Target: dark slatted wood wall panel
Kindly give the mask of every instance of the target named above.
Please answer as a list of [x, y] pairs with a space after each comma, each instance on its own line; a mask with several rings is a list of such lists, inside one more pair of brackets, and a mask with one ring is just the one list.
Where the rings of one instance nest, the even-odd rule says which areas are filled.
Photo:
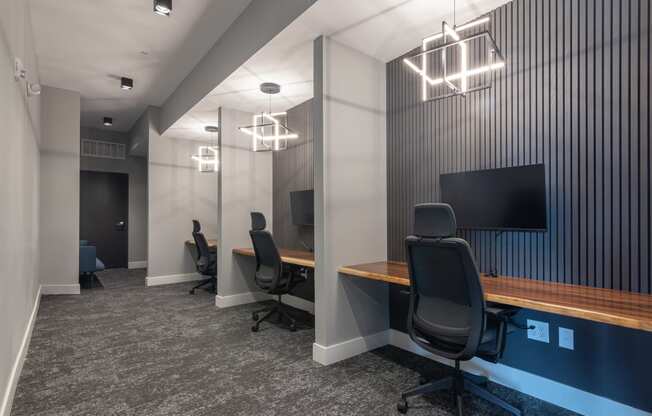
[[301, 240], [312, 247], [314, 242], [313, 232], [311, 228], [294, 226], [291, 222], [289, 200], [289, 192], [298, 190], [313, 189], [314, 181], [312, 111], [312, 99], [288, 110], [288, 126], [299, 135], [299, 139], [288, 142], [288, 150], [273, 153], [273, 231], [276, 244], [280, 247], [299, 249], [304, 249]]
[[456, 97], [441, 101], [421, 103], [419, 77], [398, 59], [387, 64], [388, 136], [388, 253], [392, 260], [404, 260], [403, 240], [411, 229], [414, 204], [439, 200], [438, 174], [471, 170], [546, 163], [549, 233], [507, 232], [496, 245], [493, 231], [466, 231], [461, 234], [471, 243], [481, 270], [488, 271], [492, 257], [497, 254], [499, 271], [503, 274], [647, 293], [651, 293], [650, 150], [650, 2], [646, 0], [562, 0], [550, 1], [516, 0], [491, 12], [491, 28], [508, 64], [494, 76], [491, 89], [470, 95], [466, 98]]

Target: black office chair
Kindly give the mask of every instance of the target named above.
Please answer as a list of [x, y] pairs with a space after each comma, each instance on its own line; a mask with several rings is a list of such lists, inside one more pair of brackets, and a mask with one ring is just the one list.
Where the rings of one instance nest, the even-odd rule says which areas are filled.
[[470, 392], [500, 407], [513, 415], [522, 415], [519, 410], [478, 385], [487, 383], [487, 378], [464, 373], [460, 369], [460, 362], [477, 357], [496, 363], [502, 355], [507, 333], [512, 330], [511, 317], [517, 312], [516, 308], [502, 308], [485, 305], [484, 296], [479, 274], [470, 247], [466, 241], [455, 237], [456, 221], [452, 208], [446, 204], [423, 204], [415, 206], [414, 235], [406, 237], [406, 245], [411, 289], [408, 319], [408, 331], [412, 340], [429, 352], [455, 361], [454, 375], [428, 383], [425, 379], [421, 380], [422, 385], [403, 393], [397, 407], [402, 414], [408, 411], [407, 398], [446, 389], [452, 389], [455, 395], [458, 416], [462, 416], [462, 397], [465, 392]]
[[[290, 293], [296, 284], [305, 280], [304, 276], [296, 269], [283, 264], [280, 255], [270, 232], [265, 230], [266, 222], [264, 215], [259, 212], [251, 212], [252, 226], [250, 233], [257, 263], [255, 277], [256, 284], [263, 290], [270, 294], [277, 295], [278, 299], [273, 306], [253, 312], [252, 316], [255, 323], [250, 330], [258, 332], [260, 323], [269, 319], [273, 314], [278, 314], [280, 319], [285, 318], [290, 324], [289, 329], [296, 332], [296, 320], [289, 313], [286, 305], [282, 303], [282, 295]], [[267, 312], [263, 317], [259, 319], [259, 313]]]
[[198, 220], [192, 220], [193, 224], [193, 230], [192, 234], [196, 245], [197, 255], [195, 262], [197, 272], [205, 276], [210, 276], [207, 278], [202, 280], [188, 292], [193, 295], [197, 289], [210, 283], [211, 286], [210, 291], [216, 294], [217, 282], [217, 264], [216, 253], [210, 251], [207, 241], [201, 230], [201, 226]]

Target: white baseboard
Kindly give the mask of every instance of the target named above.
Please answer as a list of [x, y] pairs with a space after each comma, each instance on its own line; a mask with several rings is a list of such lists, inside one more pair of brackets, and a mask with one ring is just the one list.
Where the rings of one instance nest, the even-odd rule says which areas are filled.
[[324, 365], [329, 365], [337, 362], [380, 347], [388, 344], [390, 336], [388, 331], [382, 331], [375, 334], [355, 338], [336, 344], [327, 346], [323, 346], [317, 343], [313, 343], [313, 360]]
[[215, 300], [215, 305], [219, 308], [226, 308], [246, 304], [269, 300], [269, 296], [265, 293], [261, 292], [246, 292], [238, 294], [224, 296], [216, 295]]
[[[284, 303], [290, 306], [307, 312], [313, 315], [315, 314], [315, 307], [314, 302], [309, 301], [299, 297], [292, 295], [284, 295], [282, 299]], [[270, 299], [276, 299], [276, 296], [270, 296]]]
[[184, 274], [180, 274], [157, 276], [146, 276], [146, 286], [154, 286], [172, 284], [194, 281], [200, 280], [203, 278], [197, 273], [188, 273]]
[[40, 291], [41, 295], [71, 295], [80, 294], [80, 284], [41, 284]]
[[[226, 308], [246, 304], [265, 301], [268, 300], [275, 300], [277, 297], [263, 292], [246, 292], [238, 294], [225, 296], [216, 295], [215, 300], [215, 305], [219, 308]], [[304, 299], [291, 295], [284, 295], [282, 299], [284, 303], [290, 306], [307, 312], [314, 315], [314, 303]]]
[[32, 334], [40, 303], [40, 300], [42, 292], [42, 286], [40, 286], [36, 294], [32, 311], [24, 333], [20, 347], [9, 377], [7, 388], [2, 397], [2, 401], [0, 404], [0, 416], [10, 416], [14, 396], [27, 353]]
[[128, 262], [128, 269], [140, 269], [147, 268], [147, 261], [145, 260], [143, 261], [132, 261]]
[[[494, 364], [479, 359], [475, 359], [461, 364], [463, 369], [469, 372], [486, 376], [492, 381], [518, 391], [567, 409], [584, 415], [599, 416], [648, 416], [652, 414], [624, 404], [530, 373], [501, 364]], [[453, 361], [432, 355], [417, 345], [410, 339], [408, 334], [395, 330], [389, 330], [389, 343], [394, 346], [434, 360], [453, 367]]]

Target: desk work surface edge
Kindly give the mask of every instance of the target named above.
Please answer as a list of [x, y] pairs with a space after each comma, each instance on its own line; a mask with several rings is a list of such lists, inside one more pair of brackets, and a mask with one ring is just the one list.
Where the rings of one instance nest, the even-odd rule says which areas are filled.
[[[629, 292], [552, 282], [546, 282], [529, 278], [500, 276], [495, 278], [481, 275], [486, 300], [493, 302], [609, 324], [652, 332], [652, 296]], [[410, 285], [408, 270], [406, 263], [383, 261], [342, 267], [337, 272], [348, 276], [376, 280], [406, 286]]]

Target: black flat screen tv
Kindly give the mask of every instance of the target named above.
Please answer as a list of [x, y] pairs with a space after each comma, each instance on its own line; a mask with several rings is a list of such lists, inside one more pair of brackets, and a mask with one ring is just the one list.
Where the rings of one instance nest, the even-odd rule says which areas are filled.
[[545, 231], [547, 227], [545, 164], [523, 166], [447, 174], [440, 175], [441, 201], [451, 205], [455, 213], [458, 228], [469, 229]]
[[302, 226], [314, 226], [314, 190], [305, 190], [303, 191], [296, 191], [290, 192], [290, 208], [292, 224]]

